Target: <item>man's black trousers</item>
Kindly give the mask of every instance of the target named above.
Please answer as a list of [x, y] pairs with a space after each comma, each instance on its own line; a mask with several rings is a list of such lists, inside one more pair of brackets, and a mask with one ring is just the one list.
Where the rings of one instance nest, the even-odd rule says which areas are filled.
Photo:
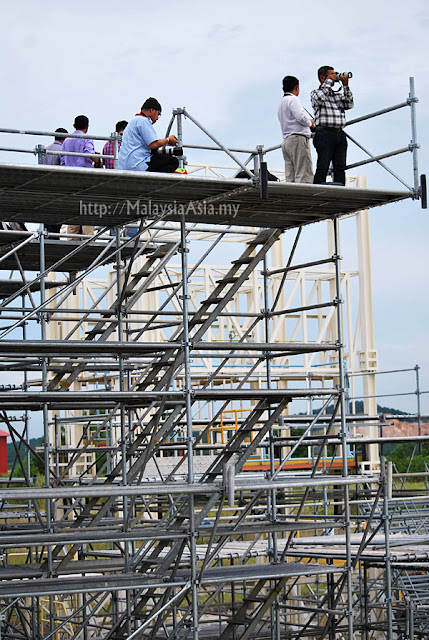
[[313, 182], [316, 184], [325, 183], [331, 160], [333, 165], [333, 181], [345, 185], [345, 174], [347, 146], [347, 140], [345, 132], [341, 129], [330, 129], [317, 127], [313, 142], [317, 152], [317, 164]]
[[148, 164], [147, 171], [154, 172], [172, 173], [177, 169], [179, 165], [179, 159], [175, 156], [160, 153], [156, 153], [151, 155], [150, 161]]

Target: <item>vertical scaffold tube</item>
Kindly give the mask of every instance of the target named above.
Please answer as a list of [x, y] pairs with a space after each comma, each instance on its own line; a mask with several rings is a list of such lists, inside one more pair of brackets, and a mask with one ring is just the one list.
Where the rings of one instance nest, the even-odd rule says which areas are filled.
[[[122, 343], [124, 334], [122, 304], [121, 260], [120, 231], [120, 226], [115, 227], [117, 255], [116, 264], [116, 284], [118, 305], [117, 308], [117, 321], [118, 341]], [[120, 404], [120, 436], [121, 440], [120, 444], [122, 472], [122, 484], [126, 487], [127, 481], [127, 477], [126, 416], [125, 408], [123, 403]], [[119, 364], [119, 389], [122, 393], [125, 389], [125, 381], [123, 357], [121, 353], [118, 360]], [[123, 517], [123, 531], [126, 532], [128, 528], [128, 499], [125, 494], [122, 499]], [[124, 541], [124, 571], [128, 574], [130, 563], [130, 549], [128, 541]], [[127, 590], [125, 595], [126, 599], [126, 604], [129, 615], [127, 615], [127, 630], [129, 635], [131, 632], [131, 613], [130, 592]]]
[[[264, 304], [265, 343], [269, 344], [270, 340], [270, 318], [269, 313], [270, 309], [269, 302], [268, 278], [267, 274], [268, 270], [267, 256], [265, 255], [263, 261]], [[271, 607], [271, 636], [273, 640], [280, 640], [280, 624], [278, 602], [276, 598]], [[273, 425], [270, 426], [269, 433], [270, 471], [270, 477], [273, 477], [275, 470], [275, 463], [274, 434]], [[270, 521], [274, 524], [277, 518], [276, 491], [274, 488], [270, 493], [268, 504]], [[271, 548], [270, 550], [274, 564], [278, 562], [277, 532], [273, 531], [270, 535], [269, 543]], [[271, 353], [266, 351], [266, 379], [267, 389], [271, 389], [272, 385], [271, 374]], [[268, 414], [272, 413], [270, 408]]]
[[112, 132], [114, 147], [114, 159], [113, 161], [114, 169], [118, 169], [118, 165], [119, 145], [119, 138], [120, 134], [116, 132], [114, 132], [113, 134]]
[[409, 77], [410, 88], [409, 99], [411, 111], [411, 134], [412, 138], [411, 142], [412, 146], [413, 167], [414, 185], [414, 189], [418, 193], [420, 185], [419, 180], [418, 157], [417, 127], [416, 114], [416, 106], [417, 99], [415, 94], [414, 77]]
[[[344, 353], [342, 319], [341, 284], [340, 271], [340, 265], [341, 259], [339, 253], [339, 219], [335, 217], [333, 221], [334, 229], [335, 263], [335, 279], [337, 322], [338, 350], [339, 372], [339, 387], [341, 415], [341, 426], [342, 460], [342, 474], [344, 478], [348, 476], [346, 417], [345, 388]], [[353, 616], [352, 583], [351, 543], [350, 534], [350, 512], [349, 487], [346, 483], [343, 488], [344, 504], [344, 522], [346, 542], [347, 600], [347, 604], [348, 634], [349, 640], [353, 640]]]
[[[43, 409], [44, 457], [44, 483], [46, 488], [50, 488], [50, 446], [49, 417], [47, 403], [43, 402]], [[40, 280], [40, 297], [41, 307], [40, 314], [41, 340], [45, 341], [47, 337], [46, 332], [46, 314], [43, 306], [46, 300], [45, 289], [45, 277], [42, 276]], [[42, 222], [40, 228], [40, 271], [42, 275], [45, 271], [45, 228]], [[48, 534], [53, 532], [52, 519], [52, 502], [47, 497], [46, 502], [46, 531]], [[55, 624], [54, 596], [49, 595], [49, 610], [50, 632], [54, 632]], [[47, 573], [48, 577], [52, 577], [53, 573], [53, 567], [52, 546], [47, 544]], [[42, 391], [47, 391], [47, 357], [42, 357]]]
[[386, 468], [386, 460], [383, 455], [381, 458], [381, 480], [383, 484], [383, 524], [385, 539], [385, 583], [386, 595], [385, 599], [387, 622], [387, 633], [386, 640], [393, 640], [393, 622], [392, 617], [393, 613], [392, 608], [392, 586], [390, 547], [390, 540], [389, 536], [390, 526], [388, 492], [388, 486]]
[[[190, 298], [188, 287], [188, 262], [187, 255], [189, 251], [186, 233], [186, 227], [185, 214], [183, 213], [181, 217], [181, 244], [180, 251], [181, 255], [182, 277], [182, 298], [183, 320], [183, 340], [185, 375], [185, 383], [184, 390], [186, 414], [187, 440], [188, 472], [188, 484], [194, 483], [193, 440], [192, 405], [191, 406], [192, 386], [190, 367], [190, 353], [191, 345], [189, 331], [189, 311], [188, 302]], [[191, 561], [192, 617], [193, 615], [193, 623], [192, 628], [194, 640], [199, 640], [198, 609], [197, 568], [196, 539], [194, 495], [192, 493], [188, 495], [189, 507], [189, 538]]]
[[[180, 147], [183, 143], [183, 134], [182, 117], [182, 113], [177, 113], [177, 138], [179, 142]], [[183, 156], [179, 156], [179, 168], [183, 169], [184, 167], [184, 160]]]
[[[422, 424], [421, 415], [421, 401], [420, 378], [419, 374], [420, 370], [420, 365], [415, 365], [416, 385], [417, 416], [418, 422], [418, 436], [420, 437], [422, 434], [421, 422]], [[418, 453], [421, 454], [422, 450], [422, 445], [420, 441], [418, 447]]]

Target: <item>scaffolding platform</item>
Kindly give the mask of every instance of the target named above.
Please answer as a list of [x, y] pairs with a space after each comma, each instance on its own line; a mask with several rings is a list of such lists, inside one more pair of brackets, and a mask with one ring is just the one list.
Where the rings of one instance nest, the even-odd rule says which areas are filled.
[[[393, 564], [404, 564], [422, 566], [429, 564], [429, 536], [423, 533], [418, 535], [414, 534], [392, 533], [389, 535], [390, 559]], [[302, 557], [346, 559], [346, 537], [339, 535], [316, 536], [296, 539], [292, 548], [288, 555]], [[361, 558], [369, 563], [382, 564], [385, 558], [386, 548], [386, 536], [381, 534], [371, 537]], [[364, 532], [357, 534], [352, 534], [350, 538], [352, 557], [356, 557], [359, 551], [364, 536]], [[282, 540], [278, 546], [282, 547]]]
[[[266, 581], [272, 579], [290, 579], [294, 577], [333, 573], [338, 573], [339, 568], [322, 565], [295, 562], [275, 565], [259, 565], [222, 567], [206, 571], [201, 583], [206, 585], [245, 580], [261, 580]], [[26, 567], [0, 571], [0, 596], [17, 597], [30, 594], [41, 595], [77, 593], [84, 591], [81, 577], [74, 575], [70, 577], [50, 579], [39, 577], [43, 572]], [[152, 574], [135, 574], [105, 575], [101, 574], [86, 576], [85, 583], [88, 589], [93, 592], [104, 591], [107, 584], [111, 590], [123, 590], [154, 587], [160, 589], [171, 588], [171, 583], [158, 579]], [[173, 583], [175, 587], [184, 587], [191, 578], [189, 572], [178, 572], [177, 576]], [[8, 579], [8, 582], [3, 582], [1, 578]], [[31, 576], [35, 577], [31, 580], [27, 579]], [[9, 581], [12, 576], [13, 582]]]
[[[106, 242], [84, 244], [78, 240], [70, 240], [52, 239], [44, 238], [45, 264], [46, 268], [50, 269], [57, 263], [61, 261], [58, 271], [65, 272], [77, 272], [89, 268], [106, 248]], [[1, 262], [1, 269], [18, 270], [17, 257], [22, 268], [26, 271], [40, 271], [40, 237], [35, 237], [21, 247], [17, 246], [33, 236], [32, 232], [0, 230], [0, 258], [14, 248], [18, 247], [16, 251], [4, 258]], [[116, 261], [115, 245], [103, 259], [104, 263], [112, 263]], [[127, 245], [120, 249], [124, 257], [131, 257], [133, 246]], [[40, 222], [42, 218], [31, 220], [35, 222]], [[2, 211], [3, 219], [6, 214]], [[10, 288], [13, 288], [11, 283]]]
[[[19, 280], [8, 280], [0, 279], [0, 298], [4, 298], [12, 295], [23, 288], [23, 282]], [[45, 280], [44, 285], [45, 289], [50, 289], [65, 286], [67, 282], [63, 280]], [[40, 282], [36, 282], [28, 285], [28, 288], [31, 292], [40, 291]], [[14, 268], [12, 269], [16, 269], [16, 263]]]
[[[0, 391], [0, 407], [14, 442], [23, 474], [28, 456], [49, 457], [44, 486], [3, 486], [0, 494], [3, 517], [0, 545], [6, 562], [0, 569], [0, 604], [8, 609], [2, 636], [7, 640], [28, 640], [25, 624], [40, 605], [52, 628], [63, 623], [62, 608], [67, 606], [74, 635], [93, 626], [119, 639], [129, 638], [143, 623], [154, 640], [162, 623], [169, 637], [186, 638], [193, 624], [204, 630], [202, 638], [280, 638], [271, 631], [282, 626], [295, 629], [288, 639], [338, 633], [352, 639], [347, 611], [352, 611], [357, 632], [379, 608], [378, 581], [365, 583], [365, 568], [355, 573], [353, 563], [366, 563], [374, 572], [392, 571], [393, 581], [386, 581], [385, 628], [392, 622], [391, 591], [414, 571], [413, 552], [418, 543], [409, 538], [389, 555], [389, 537], [375, 536], [383, 524], [382, 495], [385, 486], [376, 466], [359, 468], [360, 446], [379, 437], [349, 438], [349, 429], [379, 420], [375, 409], [360, 417], [347, 415], [342, 318], [344, 284], [339, 247], [339, 217], [359, 212], [365, 223], [369, 208], [415, 197], [415, 192], [305, 184], [269, 183], [267, 200], [261, 198], [259, 187], [249, 180], [38, 166], [0, 165], [0, 206], [3, 221], [112, 227], [143, 219], [136, 237], [119, 244], [103, 230], [86, 243], [35, 233], [5, 231], [0, 253], [4, 268], [41, 271], [82, 271], [68, 282], [38, 276], [28, 284], [38, 290], [57, 288], [48, 300], [34, 296], [32, 308], [25, 303], [26, 283], [10, 285], [11, 298], [2, 302], [4, 325], [0, 342], [0, 369], [39, 374]], [[329, 256], [296, 266], [294, 256], [302, 225], [329, 219]], [[28, 425], [31, 411], [43, 412], [45, 443], [32, 448], [26, 431], [18, 432], [7, 413], [20, 408]], [[242, 243], [240, 255], [223, 248], [233, 258], [225, 269], [207, 262], [230, 225], [228, 241]], [[190, 239], [207, 242], [207, 226], [212, 243], [195, 266], [187, 263]], [[289, 296], [290, 272], [311, 271], [311, 279], [302, 279], [299, 297]], [[283, 258], [282, 231], [299, 227], [288, 259]], [[116, 261], [115, 267], [102, 277], [91, 274], [95, 265]], [[409, 523], [397, 507], [395, 525], [405, 530]], [[41, 325], [40, 335], [23, 331], [29, 320]], [[355, 520], [367, 524], [368, 534], [354, 535]], [[364, 598], [354, 611], [353, 596], [358, 586]], [[427, 539], [417, 561], [426, 563]], [[312, 544], [313, 540], [331, 539], [330, 545]], [[87, 607], [80, 621], [80, 597]], [[274, 627], [271, 614], [275, 608], [278, 619]], [[361, 342], [365, 355], [372, 349]], [[305, 379], [302, 366], [312, 372]], [[128, 591], [141, 592], [129, 599]]]
[[287, 229], [414, 197], [410, 190], [386, 190], [324, 185], [268, 182], [268, 200], [261, 199], [259, 189], [246, 179], [215, 179], [188, 175], [89, 169], [48, 166], [44, 165], [30, 166], [3, 164], [0, 168], [0, 211], [2, 221], [43, 222], [47, 224], [94, 224], [110, 226], [128, 223], [140, 218], [158, 218], [169, 221], [180, 221], [183, 211], [187, 222], [193, 222]]

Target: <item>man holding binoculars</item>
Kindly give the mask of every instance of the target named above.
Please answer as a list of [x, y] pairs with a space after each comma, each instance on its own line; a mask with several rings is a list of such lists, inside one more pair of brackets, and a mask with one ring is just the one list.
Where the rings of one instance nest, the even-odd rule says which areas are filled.
[[[346, 123], [344, 112], [354, 106], [352, 93], [349, 87], [349, 79], [353, 75], [349, 73], [338, 74], [331, 66], [321, 66], [318, 71], [320, 87], [311, 92], [311, 101], [314, 112], [315, 133], [313, 143], [317, 152], [317, 164], [313, 182], [316, 184], [325, 183], [331, 160], [333, 165], [333, 183], [345, 185], [345, 175], [347, 144], [346, 134], [343, 129]], [[339, 82], [343, 85], [336, 91], [332, 90], [335, 82]]]

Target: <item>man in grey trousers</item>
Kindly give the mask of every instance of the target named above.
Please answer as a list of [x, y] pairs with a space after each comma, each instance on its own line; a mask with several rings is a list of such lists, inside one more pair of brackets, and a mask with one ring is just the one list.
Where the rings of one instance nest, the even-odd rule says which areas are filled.
[[305, 112], [298, 97], [299, 93], [299, 80], [293, 76], [286, 76], [283, 80], [283, 86], [284, 96], [278, 108], [278, 116], [283, 134], [282, 150], [285, 163], [285, 172], [286, 182], [313, 183], [313, 172], [310, 146], [311, 128], [314, 122]]

